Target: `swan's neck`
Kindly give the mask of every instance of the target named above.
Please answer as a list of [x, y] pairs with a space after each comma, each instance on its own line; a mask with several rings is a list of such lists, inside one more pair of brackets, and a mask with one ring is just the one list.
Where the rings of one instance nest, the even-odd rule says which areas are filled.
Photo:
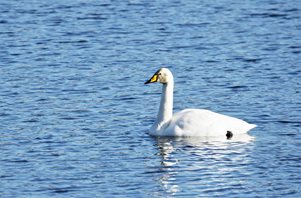
[[161, 127], [166, 127], [166, 126], [171, 119], [172, 118], [173, 110], [173, 93], [174, 83], [172, 79], [170, 82], [163, 84], [162, 91], [160, 106], [156, 122], [154, 126], [155, 127], [157, 131], [161, 129], [163, 128]]

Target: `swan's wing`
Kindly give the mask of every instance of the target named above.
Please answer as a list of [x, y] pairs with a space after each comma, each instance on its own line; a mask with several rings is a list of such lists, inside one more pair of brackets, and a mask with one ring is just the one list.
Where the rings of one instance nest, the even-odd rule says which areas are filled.
[[208, 110], [198, 109], [186, 109], [175, 114], [172, 119], [166, 131], [167, 135], [186, 136], [225, 136], [229, 130], [231, 132], [234, 134], [240, 134], [245, 133], [249, 130], [255, 127], [255, 125], [248, 124], [248, 123], [242, 120], [232, 117], [216, 113]]

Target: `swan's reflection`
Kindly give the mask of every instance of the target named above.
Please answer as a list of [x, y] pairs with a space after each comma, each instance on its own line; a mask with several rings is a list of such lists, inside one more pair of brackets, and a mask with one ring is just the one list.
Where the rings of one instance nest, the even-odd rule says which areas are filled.
[[[207, 138], [199, 137], [156, 137], [157, 145], [159, 150], [158, 154], [161, 158], [161, 164], [160, 168], [163, 175], [159, 178], [160, 183], [166, 192], [171, 195], [175, 195], [181, 190], [180, 186], [183, 181], [177, 181], [177, 177], [180, 171], [193, 171], [202, 170], [202, 167], [215, 173], [216, 174], [224, 174], [233, 171], [240, 166], [235, 166], [229, 167], [221, 165], [217, 165], [217, 162], [224, 163], [219, 159], [230, 157], [238, 163], [247, 163], [245, 156], [249, 148], [248, 146], [255, 138], [247, 134], [242, 135], [237, 135], [228, 141], [225, 137], [220, 138], [214, 137]], [[200, 172], [196, 172], [198, 177], [199, 173]], [[207, 164], [206, 160], [210, 161]]]
[[159, 151], [158, 155], [160, 155], [162, 159], [161, 162], [161, 170], [163, 173], [159, 180], [164, 189], [167, 193], [172, 195], [176, 194], [179, 190], [179, 186], [177, 184], [173, 184], [173, 176], [177, 174], [177, 173], [173, 166], [174, 166], [178, 163], [178, 159], [171, 156], [175, 149], [173, 145], [173, 139], [171, 138], [160, 137], [156, 138]]

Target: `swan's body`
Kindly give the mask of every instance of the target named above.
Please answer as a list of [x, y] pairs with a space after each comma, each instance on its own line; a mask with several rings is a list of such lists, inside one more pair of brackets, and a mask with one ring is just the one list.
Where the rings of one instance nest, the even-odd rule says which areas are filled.
[[161, 68], [145, 84], [156, 82], [162, 83], [163, 85], [161, 100], [160, 106], [157, 118], [155, 122], [149, 131], [151, 135], [158, 136], [223, 136], [228, 137], [229, 133], [232, 135], [246, 133], [257, 125], [247, 123], [242, 120], [232, 117], [216, 113], [208, 110], [198, 109], [186, 109], [179, 112], [173, 115], [173, 94], [174, 82], [172, 73], [166, 68]]

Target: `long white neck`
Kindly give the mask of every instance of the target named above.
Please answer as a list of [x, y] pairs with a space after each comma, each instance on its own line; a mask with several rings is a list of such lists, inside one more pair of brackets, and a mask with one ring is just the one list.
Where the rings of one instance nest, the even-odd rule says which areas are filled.
[[166, 126], [167, 123], [171, 120], [173, 113], [173, 95], [174, 83], [172, 78], [168, 83], [163, 84], [162, 91], [160, 106], [156, 121], [154, 125], [154, 127], [157, 129], [155, 130], [160, 130], [161, 128]]

